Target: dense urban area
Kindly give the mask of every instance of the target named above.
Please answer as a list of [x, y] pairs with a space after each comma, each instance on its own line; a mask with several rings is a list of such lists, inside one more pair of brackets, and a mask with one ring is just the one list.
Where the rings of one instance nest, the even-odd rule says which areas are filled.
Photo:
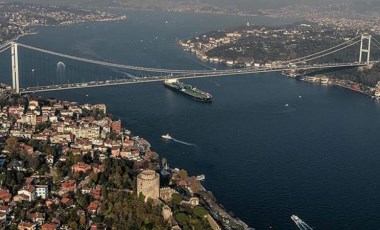
[[[202, 61], [234, 67], [259, 68], [275, 68], [281, 66], [284, 61], [290, 61], [328, 49], [342, 43], [347, 42], [363, 33], [369, 31], [364, 29], [349, 29], [340, 25], [328, 25], [312, 22], [305, 22], [290, 25], [280, 26], [259, 26], [247, 24], [241, 27], [209, 32], [192, 38], [179, 41], [184, 50], [194, 53]], [[300, 71], [285, 73], [288, 76], [314, 83], [329, 85], [336, 85], [364, 93], [374, 98], [379, 98], [380, 94], [380, 90], [379, 86], [380, 76], [379, 72], [380, 66], [377, 62], [373, 64], [359, 69], [340, 70], [335, 72], [327, 72], [323, 74], [317, 74], [318, 72], [310, 72]], [[357, 44], [342, 50], [332, 55], [310, 61], [310, 64], [316, 65], [326, 63], [341, 63], [358, 62], [357, 57], [359, 57], [359, 44]], [[380, 57], [380, 47], [374, 46], [371, 52], [371, 59], [376, 60]], [[373, 38], [379, 38], [377, 35]]]
[[6, 229], [88, 229], [97, 229], [107, 227], [118, 229], [219, 229], [221, 224], [226, 228], [243, 229], [247, 227], [243, 222], [230, 216], [226, 211], [217, 204], [211, 192], [206, 191], [201, 184], [202, 176], [189, 176], [185, 170], [168, 168], [168, 162], [151, 149], [150, 144], [142, 138], [131, 134], [131, 132], [123, 128], [120, 120], [113, 120], [112, 115], [107, 113], [106, 104], [89, 104], [79, 105], [75, 102], [59, 101], [55, 99], [33, 98], [27, 95], [12, 94], [9, 86], [2, 85], [0, 100], [1, 137], [0, 174], [1, 187], [0, 192], [0, 226]]
[[126, 16], [119, 16], [104, 12], [95, 10], [86, 10], [67, 7], [49, 6], [44, 6], [22, 3], [4, 3], [0, 3], [0, 12], [2, 12], [0, 24], [0, 43], [3, 43], [13, 39], [17, 39], [18, 37], [30, 34], [36, 32], [29, 26], [41, 25], [45, 26], [64, 25], [87, 22], [121, 20], [126, 18]]

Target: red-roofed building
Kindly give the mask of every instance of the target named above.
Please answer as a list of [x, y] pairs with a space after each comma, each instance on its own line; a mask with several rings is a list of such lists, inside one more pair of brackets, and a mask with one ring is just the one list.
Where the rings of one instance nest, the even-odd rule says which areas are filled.
[[41, 230], [57, 230], [58, 226], [57, 224], [51, 223], [46, 223], [42, 225]]
[[35, 230], [36, 228], [36, 224], [28, 222], [21, 222], [18, 226], [18, 230]]
[[12, 209], [11, 206], [3, 205], [5, 206], [0, 206], [0, 213], [7, 214], [9, 214], [10, 213]]
[[0, 202], [2, 203], [6, 202], [10, 202], [12, 198], [12, 194], [8, 191], [10, 190], [0, 190]]
[[46, 217], [45, 213], [41, 213], [35, 212], [37, 213], [32, 213], [28, 214], [29, 219], [31, 219], [33, 223], [36, 223], [40, 225], [43, 224], [44, 220], [45, 222], [45, 215]]
[[47, 201], [46, 199], [45, 205], [48, 206], [46, 207], [50, 209], [51, 205], [54, 204], [53, 200], [49, 199]]
[[61, 190], [65, 192], [74, 191], [76, 190], [76, 181], [74, 180], [70, 180], [63, 182], [61, 185]]
[[97, 210], [99, 206], [99, 203], [96, 201], [92, 202], [91, 202], [87, 208], [87, 211], [93, 215], [96, 214]]
[[123, 148], [120, 153], [120, 156], [123, 158], [130, 158], [132, 155], [132, 153], [130, 149], [128, 148]]
[[25, 180], [25, 184], [30, 185], [33, 183], [34, 179], [33, 177], [27, 177]]
[[96, 187], [96, 189], [92, 190], [91, 193], [92, 197], [97, 200], [99, 200], [101, 196], [101, 189], [100, 187]]
[[130, 140], [126, 139], [125, 141], [124, 139], [123, 146], [126, 147], [132, 147], [134, 145], [134, 141], [132, 140]]
[[90, 170], [91, 170], [91, 165], [81, 162], [78, 163], [72, 166], [72, 171], [75, 173], [83, 172], [84, 173]]
[[72, 205], [73, 205], [73, 200], [69, 198], [65, 197], [63, 198], [62, 198], [60, 202], [68, 207]]

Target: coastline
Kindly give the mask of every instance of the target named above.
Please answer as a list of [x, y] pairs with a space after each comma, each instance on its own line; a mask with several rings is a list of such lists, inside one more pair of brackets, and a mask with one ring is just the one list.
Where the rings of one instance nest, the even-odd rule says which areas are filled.
[[34, 32], [29, 32], [21, 34], [10, 40], [11, 42], [14, 41], [18, 41], [20, 38], [33, 35], [37, 35], [38, 33], [38, 31], [32, 31]]
[[[76, 122], [93, 122], [103, 120], [107, 118], [112, 120], [112, 132], [116, 135], [112, 138], [109, 136], [101, 136], [105, 124], [97, 123], [100, 137], [104, 142], [114, 143], [114, 146], [121, 141], [122, 147], [118, 146], [124, 151], [124, 155], [121, 152], [105, 154], [108, 151], [96, 149], [100, 144], [92, 144], [91, 151], [98, 151], [100, 163], [96, 165], [97, 173], [104, 173], [107, 169], [104, 162], [107, 159], [113, 159], [117, 161], [133, 162], [133, 168], [130, 169], [139, 172], [154, 168], [154, 172], [169, 173], [172, 188], [159, 185], [159, 189], [179, 194], [181, 194], [175, 191], [183, 190], [187, 191], [185, 195], [181, 195], [182, 202], [185, 208], [189, 203], [186, 199], [190, 198], [198, 200], [196, 205], [191, 204], [193, 207], [198, 206], [207, 209], [207, 217], [202, 218], [209, 223], [212, 229], [226, 229], [249, 230], [248, 225], [238, 218], [233, 216], [225, 209], [221, 203], [217, 202], [211, 191], [209, 191], [200, 183], [200, 179], [190, 175], [181, 176], [180, 170], [176, 168], [171, 168], [157, 163], [162, 162], [163, 158], [158, 154], [151, 150], [151, 145], [147, 140], [142, 137], [134, 135], [123, 125], [121, 125], [121, 120], [113, 120], [111, 113], [105, 113], [107, 106], [106, 104], [79, 104], [73, 101], [62, 101], [58, 99], [39, 97], [36, 99], [32, 96], [23, 95], [22, 97], [28, 98], [28, 110], [31, 114], [37, 107], [32, 104], [40, 104], [44, 100], [63, 107], [57, 110], [61, 112], [73, 111], [74, 108], [79, 109], [98, 108], [97, 116], [103, 112], [104, 117], [91, 119], [82, 112], [78, 113]], [[45, 127], [42, 133], [35, 133], [30, 130], [26, 130], [21, 136], [14, 132], [15, 130], [11, 128], [8, 131], [7, 138], [26, 137], [27, 140], [40, 141], [43, 146], [46, 142], [68, 147], [60, 152], [58, 161], [65, 161], [72, 154], [77, 155], [78, 153], [71, 152], [77, 149], [80, 151], [80, 155], [85, 155], [89, 148], [83, 149], [78, 148], [78, 144], [85, 138], [90, 142], [94, 136], [90, 136], [86, 137], [80, 134], [72, 134], [76, 136], [70, 140], [55, 139], [56, 135], [66, 135], [57, 133], [64, 131], [55, 130], [58, 132], [51, 134], [44, 133], [55, 129], [57, 123], [51, 121], [50, 125]], [[92, 161], [85, 163], [78, 159], [72, 167], [73, 172], [78, 172], [87, 173], [89, 170], [81, 171], [81, 166], [95, 167]], [[2, 84], [2, 96], [7, 94], [10, 98], [21, 96], [13, 92], [8, 85]], [[160, 192], [158, 206], [164, 208], [170, 203], [166, 200], [166, 195]], [[83, 186], [86, 179], [75, 178], [74, 174], [68, 174], [66, 180], [74, 178], [78, 183], [78, 187]], [[114, 189], [112, 186], [105, 189], [109, 191], [126, 191], [133, 194], [135, 190], [129, 190], [128, 188]], [[178, 226], [177, 221], [169, 222], [163, 213], [161, 217], [172, 226]], [[56, 196], [61, 197], [64, 193], [51, 190], [52, 197]], [[200, 187], [194, 190], [191, 181], [198, 181]], [[124, 145], [131, 147], [131, 153], [129, 154], [125, 152]], [[45, 113], [47, 109], [56, 111], [55, 108], [45, 105]], [[132, 150], [133, 146], [137, 147], [139, 154], [133, 153], [136, 149]], [[105, 184], [94, 182], [97, 188]], [[20, 146], [27, 145], [20, 138]], [[63, 105], [68, 106], [68, 110], [64, 110]], [[182, 177], [178, 181], [176, 177], [178, 175]], [[189, 184], [186, 185], [180, 183], [185, 181]], [[42, 135], [42, 139], [35, 138]], [[98, 213], [99, 217], [105, 213]], [[80, 199], [76, 196], [71, 199]], [[82, 187], [82, 189], [90, 189], [87, 187]], [[21, 111], [17, 114], [24, 114]], [[79, 114], [84, 117], [79, 118]], [[103, 196], [103, 190], [101, 192]]]
[[[315, 87], [311, 87], [314, 88], [319, 88], [319, 86]], [[164, 154], [166, 152], [159, 151]], [[154, 145], [154, 147], [157, 147], [157, 145]], [[337, 91], [341, 91], [343, 90], [339, 90]], [[173, 157], [177, 157], [179, 156], [175, 156]], [[294, 82], [292, 81], [291, 81], [289, 82]], [[211, 190], [216, 190], [214, 189], [213, 189]], [[117, 114], [116, 112], [115, 115]], [[310, 216], [309, 218], [311, 219]], [[152, 139], [151, 137], [150, 139]], [[223, 202], [222, 204], [224, 204]], [[257, 218], [256, 216], [255, 218]], [[302, 86], [302, 83], [301, 84]], [[360, 99], [360, 96], [359, 97]], [[247, 219], [248, 221], [248, 218]]]
[[160, 11], [168, 12], [185, 13], [203, 14], [222, 15], [236, 16], [247, 17], [259, 17], [264, 16], [262, 17], [267, 17], [266, 15], [259, 13], [253, 13], [233, 12], [216, 11], [198, 10], [193, 10], [173, 9], [168, 9], [162, 8], [158, 9], [146, 8], [134, 8], [124, 7], [120, 8], [114, 7], [110, 7], [110, 9], [117, 10], [124, 9], [122, 10], [129, 11], [141, 11], [150, 12], [159, 10]]
[[325, 76], [315, 77], [306, 76], [302, 77], [295, 76], [283, 72], [281, 75], [297, 80], [308, 83], [321, 85], [324, 86], [332, 86], [346, 89], [351, 91], [354, 92], [362, 94], [371, 98], [371, 99], [380, 100], [380, 97], [377, 97], [369, 92], [368, 92], [362, 89], [366, 87], [369, 88], [369, 91], [375, 91], [375, 89], [355, 82], [344, 80], [333, 79], [329, 79]]
[[[78, 25], [88, 23], [94, 23], [99, 22], [97, 23], [104, 22], [109, 22], [122, 21], [127, 19], [127, 15], [125, 15], [114, 18], [101, 19], [97, 20], [87, 21], [81, 20], [83, 21], [74, 21], [76, 22], [70, 21], [66, 21], [56, 25], [52, 24], [48, 25], [44, 24], [36, 24], [24, 25], [20, 25], [22, 29], [23, 28], [29, 29], [31, 27], [56, 27], [74, 25]], [[35, 35], [39, 34], [38, 30], [35, 30], [31, 31], [26, 31], [28, 32], [18, 34], [14, 37], [8, 40], [3, 41], [0, 45], [2, 46], [11, 42], [17, 41], [21, 38], [33, 35]]]

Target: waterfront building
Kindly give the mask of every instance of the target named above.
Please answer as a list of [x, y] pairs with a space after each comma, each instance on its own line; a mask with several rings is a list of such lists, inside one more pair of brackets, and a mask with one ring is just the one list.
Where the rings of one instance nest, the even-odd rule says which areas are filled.
[[111, 125], [111, 127], [112, 131], [118, 134], [121, 132], [121, 120], [117, 120], [119, 121], [113, 121]]

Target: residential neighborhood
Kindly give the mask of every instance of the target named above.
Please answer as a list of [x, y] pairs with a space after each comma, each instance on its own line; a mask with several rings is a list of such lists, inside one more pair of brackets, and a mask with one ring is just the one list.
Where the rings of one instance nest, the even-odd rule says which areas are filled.
[[[152, 151], [149, 142], [142, 138], [134, 135], [123, 127], [121, 120], [112, 120], [105, 104], [88, 104], [80, 105], [76, 102], [62, 101], [13, 93], [9, 86], [2, 84], [0, 96], [0, 133], [1, 141], [0, 170], [0, 228], [11, 229], [102, 229], [111, 226], [144, 226], [149, 224], [161, 227], [157, 229], [180, 229], [187, 226], [198, 226], [197, 229], [220, 229], [220, 226], [241, 226], [236, 229], [245, 229], [247, 225], [231, 216], [215, 202], [215, 198], [201, 185], [199, 177], [189, 176], [185, 170], [169, 168], [166, 160], [160, 158], [156, 152]], [[155, 210], [138, 217], [128, 211], [149, 208]], [[145, 216], [153, 220], [146, 223], [138, 221]], [[124, 211], [114, 208], [121, 204], [126, 205]]]

